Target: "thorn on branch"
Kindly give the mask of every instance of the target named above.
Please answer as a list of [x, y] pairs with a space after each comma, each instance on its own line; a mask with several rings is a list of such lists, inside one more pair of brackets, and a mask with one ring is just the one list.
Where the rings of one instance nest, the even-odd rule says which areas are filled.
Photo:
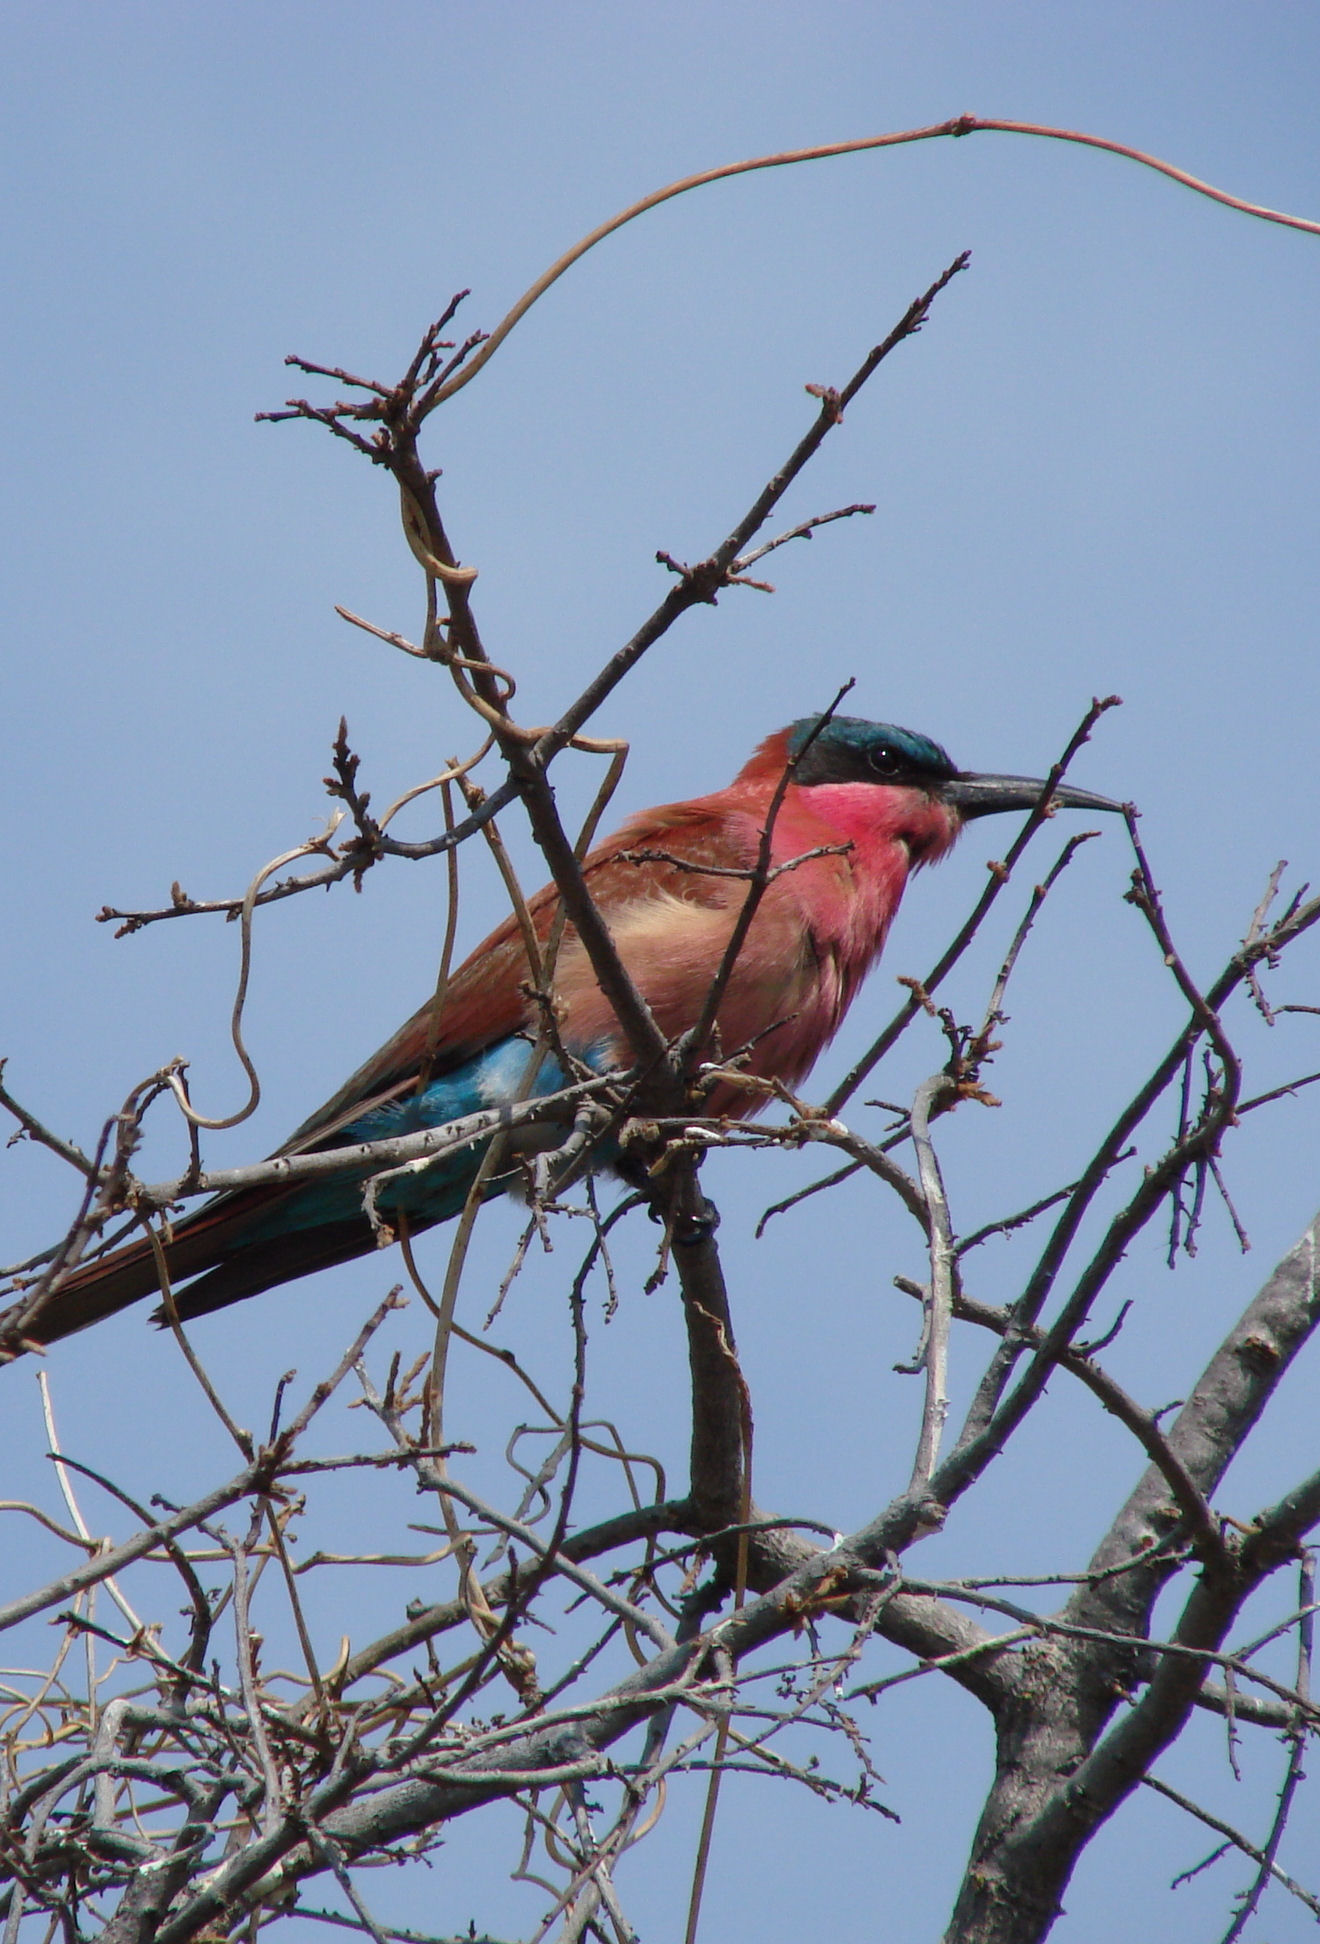
[[682, 563], [664, 550], [657, 550], [655, 559], [682, 581], [685, 592], [693, 599], [715, 606], [719, 590], [730, 583], [732, 568], [723, 566], [712, 557], [691, 566]]
[[836, 425], [842, 422], [844, 416], [840, 393], [835, 387], [812, 383], [808, 383], [803, 387], [807, 394], [818, 399], [831, 422]]

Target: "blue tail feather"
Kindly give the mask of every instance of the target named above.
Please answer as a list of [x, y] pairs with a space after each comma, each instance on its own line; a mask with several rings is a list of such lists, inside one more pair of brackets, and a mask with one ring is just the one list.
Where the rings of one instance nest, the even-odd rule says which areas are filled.
[[[379, 1105], [336, 1131], [334, 1146], [374, 1142], [441, 1127], [478, 1112], [552, 1094], [569, 1083], [557, 1059], [543, 1054], [534, 1076], [528, 1077], [534, 1051], [528, 1040], [517, 1035], [482, 1052], [459, 1069], [444, 1075], [420, 1090]], [[489, 1142], [486, 1136], [422, 1169], [402, 1174], [382, 1188], [377, 1206], [386, 1217], [403, 1212], [418, 1223], [433, 1224], [460, 1212]], [[244, 1227], [243, 1247], [295, 1231], [362, 1219], [362, 1173], [356, 1172], [298, 1188]]]
[[[363, 1209], [363, 1185], [369, 1171], [359, 1166], [322, 1181], [217, 1197], [181, 1223], [167, 1248], [178, 1314], [185, 1319], [200, 1316], [273, 1286], [371, 1253], [378, 1239]], [[448, 1125], [466, 1115], [552, 1094], [570, 1083], [560, 1062], [544, 1053], [533, 1072], [534, 1047], [526, 1037], [513, 1034], [428, 1083], [370, 1107], [317, 1143], [313, 1137], [290, 1151], [332, 1150]], [[461, 1211], [491, 1140], [487, 1134], [421, 1168], [406, 1170], [382, 1185], [376, 1205], [388, 1225], [398, 1228], [402, 1216], [414, 1234]], [[59, 1335], [84, 1326], [159, 1288], [155, 1259], [146, 1244], [138, 1241], [91, 1265], [66, 1293]], [[558, 1142], [563, 1129], [556, 1124], [515, 1136], [516, 1151]], [[497, 1172], [483, 1189], [487, 1198], [504, 1192], [517, 1179], [512, 1165]], [[609, 1047], [585, 1049], [586, 1063], [603, 1071], [611, 1064]], [[613, 1150], [599, 1155], [602, 1165], [613, 1159]]]

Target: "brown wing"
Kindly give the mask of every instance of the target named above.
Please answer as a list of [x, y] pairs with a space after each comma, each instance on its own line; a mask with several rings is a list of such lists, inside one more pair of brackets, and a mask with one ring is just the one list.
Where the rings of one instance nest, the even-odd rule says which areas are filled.
[[[435, 1046], [427, 1052], [433, 1001], [428, 1000], [279, 1151], [297, 1152], [325, 1144], [345, 1125], [415, 1087], [423, 1060], [438, 1078], [516, 1031], [526, 1020], [528, 966], [518, 924], [511, 916], [477, 948], [450, 980]], [[715, 799], [645, 812], [590, 855], [584, 867], [592, 892], [606, 917], [659, 892], [701, 907], [724, 906], [744, 893], [743, 880], [709, 874], [700, 867], [745, 866], [753, 860], [758, 839], [755, 820]], [[264, 1243], [260, 1252], [242, 1250], [244, 1223], [252, 1212], [265, 1212], [291, 1190], [276, 1187], [220, 1195], [181, 1223], [166, 1251], [175, 1283], [205, 1276], [177, 1299], [184, 1317], [222, 1306], [275, 1282], [361, 1254], [370, 1244], [356, 1224], [304, 1230]], [[159, 1288], [154, 1256], [140, 1240], [82, 1265], [28, 1330], [38, 1341], [51, 1342], [124, 1307]], [[530, 903], [538, 937], [546, 938], [558, 903], [553, 886], [544, 888]], [[661, 853], [630, 862], [625, 852]]]
[[[295, 1152], [318, 1146], [355, 1119], [415, 1087], [424, 1061], [432, 1077], [440, 1078], [529, 1023], [529, 1006], [523, 990], [530, 974], [518, 921], [512, 914], [453, 972], [444, 999], [439, 1032], [428, 1048], [434, 1002], [430, 998], [278, 1151]], [[719, 875], [720, 869], [747, 869], [754, 861], [760, 833], [753, 815], [726, 805], [720, 796], [640, 812], [587, 857], [583, 873], [604, 916], [660, 891], [698, 906], [723, 907], [745, 895], [744, 879]], [[559, 900], [554, 885], [547, 885], [528, 902], [538, 940], [547, 939]], [[566, 942], [576, 936], [568, 926]]]

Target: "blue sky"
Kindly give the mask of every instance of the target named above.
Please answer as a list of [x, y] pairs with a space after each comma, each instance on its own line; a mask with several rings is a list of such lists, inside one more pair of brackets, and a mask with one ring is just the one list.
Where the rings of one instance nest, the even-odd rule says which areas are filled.
[[[343, 713], [378, 805], [434, 770], [471, 732], [438, 679], [339, 623], [333, 602], [415, 635], [420, 595], [384, 477], [312, 429], [252, 423], [291, 389], [287, 351], [390, 378], [455, 289], [471, 286], [466, 322], [488, 326], [580, 232], [658, 184], [719, 161], [977, 112], [1079, 127], [1150, 149], [1241, 195], [1320, 215], [1319, 21], [1308, 5], [1124, 4], [670, 5], [65, 5], [9, 9], [0, 113], [6, 272], [0, 308], [12, 423], [0, 476], [8, 638], [0, 674], [6, 825], [0, 1046], [10, 1087], [61, 1132], [85, 1142], [141, 1076], [184, 1052], [204, 1111], [231, 1112], [243, 1093], [225, 1034], [237, 940], [214, 920], [165, 925], [116, 944], [95, 909], [237, 893], [260, 864], [319, 827], [329, 744]], [[974, 261], [862, 400], [787, 508], [794, 518], [859, 499], [878, 508], [774, 559], [775, 597], [744, 592], [688, 618], [610, 702], [597, 727], [633, 744], [619, 810], [718, 787], [762, 736], [858, 679], [850, 708], [932, 733], [967, 767], [1043, 772], [1094, 694], [1122, 694], [1075, 775], [1134, 800], [1187, 962], [1209, 975], [1235, 945], [1275, 861], [1317, 874], [1319, 239], [1246, 221], [1114, 158], [986, 134], [725, 183], [661, 209], [600, 248], [551, 292], [434, 430], [455, 545], [480, 568], [480, 619], [493, 654], [518, 672], [524, 720], [554, 714], [659, 599], [658, 548], [692, 559], [719, 540], [806, 423], [805, 383], [838, 383], [958, 250]], [[848, 1522], [904, 1481], [916, 1401], [889, 1369], [913, 1335], [889, 1276], [921, 1270], [891, 1211], [856, 1193], [752, 1243], [754, 1216], [798, 1175], [782, 1161], [767, 1178], [715, 1168], [743, 1348], [758, 1400], [758, 1497]], [[960, 1113], [943, 1143], [961, 1228], [1053, 1185], [1080, 1157], [1086, 1129], [1125, 1098], [1179, 1017], [1125, 889], [1125, 849], [1111, 832], [1073, 867], [1016, 987], [995, 1124]], [[936, 1930], [965, 1852], [973, 1797], [949, 1770], [988, 1768], [989, 1740], [971, 1705], [920, 1687], [877, 1724], [878, 1760], [906, 1822], [897, 1836], [785, 1802], [754, 1805], [784, 1837], [771, 1862], [728, 1808], [710, 1894], [710, 1935], [856, 1923], [880, 1885], [910, 1937]], [[432, 982], [443, 916], [441, 875], [395, 865], [352, 892], [279, 906], [260, 925], [248, 1035], [267, 1089], [258, 1119], [205, 1151], [220, 1166], [264, 1153], [389, 1032]], [[1199, 1259], [1168, 1278], [1153, 1246], [1125, 1272], [1142, 1314], [1114, 1351], [1115, 1369], [1152, 1404], [1179, 1394], [1229, 1318], [1313, 1212], [1316, 1104], [1302, 1098], [1235, 1139], [1229, 1171], [1255, 1249], [1244, 1264], [1217, 1214]], [[921, 1553], [930, 1572], [1076, 1565], [1136, 1466], [1132, 1449], [1061, 1394], [988, 1490], [983, 1514]], [[168, 1453], [178, 1495], [225, 1462], [170, 1348], [129, 1315], [50, 1358], [58, 1409], [137, 1483]], [[259, 1420], [281, 1370], [319, 1374], [395, 1272], [373, 1265], [279, 1293], [198, 1332], [236, 1411]], [[592, 1343], [600, 1392], [650, 1447], [682, 1466], [682, 1340], [673, 1306], [637, 1296]], [[1058, 1935], [1093, 1944], [1199, 1851], [1194, 1832], [1146, 1806], [1096, 1845]], [[914, 886], [884, 965], [819, 1074], [821, 1095], [893, 1007], [893, 975], [927, 968], [999, 840], [980, 826], [943, 870]], [[70, 1210], [69, 1182], [36, 1152], [0, 1155], [7, 1259], [49, 1240]], [[687, 1809], [630, 1878], [649, 1935], [672, 1935]], [[554, 1368], [564, 1351], [553, 1264], [512, 1300], [504, 1327]], [[1309, 1019], [1266, 1034], [1242, 1018], [1254, 1089], [1320, 1065]], [[1293, 1476], [1306, 1376], [1293, 1380], [1293, 1418], [1230, 1482], [1241, 1514]], [[447, 1850], [429, 1922], [527, 1925], [536, 1900], [469, 1907]], [[1202, 1937], [1224, 1887], [1203, 1877], [1160, 1906], [1169, 1938]], [[463, 942], [476, 942], [500, 908], [477, 859], [464, 885]], [[34, 1385], [23, 1369], [6, 1375], [16, 1447], [37, 1441]], [[880, 1090], [899, 1098], [942, 1057], [931, 1040], [901, 1054]], [[1314, 1003], [1317, 951], [1302, 946], [1277, 996]], [[1062, 1439], [1094, 1485], [1080, 1514], [1052, 1456]], [[162, 1116], [142, 1171], [173, 1173], [181, 1144]], [[515, 1216], [494, 1210], [479, 1280], [506, 1256]], [[983, 998], [999, 934], [956, 998]], [[12, 1494], [50, 1488], [16, 1451]], [[1004, 1296], [1012, 1267], [986, 1258], [984, 1295]], [[565, 769], [564, 802], [582, 803], [595, 780]], [[1301, 1936], [1300, 1912], [1279, 1909], [1270, 1937]], [[1075, 1541], [1041, 1540], [1072, 1504]], [[472, 1375], [474, 1414], [502, 1408]]]

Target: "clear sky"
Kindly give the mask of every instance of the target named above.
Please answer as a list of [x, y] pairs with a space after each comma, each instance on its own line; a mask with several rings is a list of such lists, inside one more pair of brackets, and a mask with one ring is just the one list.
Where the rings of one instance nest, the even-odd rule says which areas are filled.
[[[116, 944], [95, 910], [227, 894], [322, 823], [328, 747], [343, 713], [378, 806], [434, 770], [471, 732], [439, 678], [338, 622], [333, 602], [415, 635], [420, 594], [385, 478], [314, 429], [252, 423], [291, 390], [288, 351], [389, 379], [456, 288], [469, 326], [490, 325], [564, 246], [617, 208], [678, 175], [739, 157], [978, 112], [1077, 127], [1147, 148], [1247, 198], [1320, 216], [1320, 17], [1309, 4], [1110, 0], [779, 4], [230, 4], [215, 8], [10, 2], [0, 96], [4, 196], [3, 367], [11, 404], [0, 486], [6, 581], [0, 1043], [10, 1087], [57, 1129], [87, 1144], [135, 1080], [184, 1052], [204, 1111], [231, 1112], [243, 1094], [226, 1035], [237, 938], [215, 920], [168, 924]], [[1319, 239], [1237, 217], [1115, 158], [990, 134], [724, 183], [648, 216], [574, 269], [446, 414], [432, 444], [457, 549], [477, 566], [484, 637], [518, 677], [525, 721], [553, 715], [660, 598], [656, 548], [694, 559], [724, 534], [806, 423], [805, 383], [837, 383], [960, 249], [974, 261], [861, 402], [787, 508], [793, 518], [859, 499], [878, 509], [773, 560], [774, 598], [746, 591], [689, 617], [611, 701], [597, 727], [633, 744], [620, 810], [718, 787], [762, 736], [857, 680], [850, 708], [935, 735], [965, 767], [1043, 773], [1093, 695], [1122, 695], [1075, 771], [1079, 782], [1135, 801], [1180, 944], [1198, 975], [1231, 952], [1277, 859], [1317, 879]], [[758, 1420], [757, 1497], [850, 1524], [906, 1481], [917, 1399], [889, 1366], [911, 1350], [913, 1319], [889, 1278], [922, 1270], [896, 1215], [860, 1193], [750, 1238], [758, 1210], [805, 1174], [712, 1168]], [[1179, 1016], [1125, 889], [1125, 848], [1111, 832], [1075, 865], [1016, 989], [995, 1127], [964, 1110], [944, 1143], [962, 1229], [1069, 1178], [1087, 1129], [1126, 1098]], [[726, 1808], [710, 1893], [710, 1937], [856, 1931], [878, 1900], [896, 1936], [933, 1936], [961, 1866], [991, 1744], [973, 1707], [919, 1688], [877, 1721], [877, 1753], [902, 1829], [776, 1800]], [[409, 1012], [432, 982], [443, 913], [441, 873], [391, 865], [353, 893], [282, 904], [260, 924], [248, 1034], [267, 1092], [257, 1119], [205, 1148], [215, 1166], [267, 1151]], [[1318, 1107], [1302, 1098], [1234, 1141], [1229, 1170], [1254, 1251], [1244, 1264], [1218, 1211], [1199, 1259], [1168, 1278], [1152, 1243], [1119, 1291], [1144, 1303], [1113, 1364], [1150, 1404], [1180, 1395], [1227, 1321], [1313, 1212]], [[970, 1522], [920, 1552], [932, 1573], [1076, 1567], [1137, 1465], [1132, 1447], [1061, 1395]], [[57, 1409], [124, 1477], [183, 1495], [226, 1463], [175, 1357], [133, 1313], [51, 1355]], [[198, 1339], [240, 1417], [261, 1420], [280, 1371], [320, 1375], [395, 1272], [391, 1262], [302, 1284], [203, 1326]], [[1201, 1939], [1226, 1895], [1222, 1876], [1163, 1891], [1209, 1844], [1146, 1803], [1103, 1836], [1075, 1882], [1061, 1938], [1099, 1944], [1156, 1893], [1167, 1939]], [[601, 1395], [681, 1475], [685, 1405], [681, 1326], [672, 1305], [636, 1294], [592, 1341]], [[818, 1077], [822, 1096], [894, 1005], [893, 974], [926, 970], [1001, 839], [975, 831], [941, 873], [914, 886], [882, 969]], [[50, 1240], [72, 1208], [68, 1177], [24, 1147], [0, 1155], [6, 1260]], [[426, 1923], [528, 1926], [540, 1904], [501, 1887], [465, 1901], [474, 1821], [438, 1860]], [[629, 1862], [645, 1934], [671, 1937], [690, 1819]], [[501, 1327], [560, 1369], [564, 1345], [553, 1264], [513, 1298]], [[1289, 1478], [1315, 1422], [1299, 1375], [1293, 1425], [1232, 1481], [1243, 1514]], [[1254, 1089], [1320, 1065], [1311, 1019], [1248, 1038]], [[31, 1371], [6, 1372], [6, 1443], [39, 1445]], [[465, 946], [496, 918], [499, 893], [474, 860], [462, 910]], [[902, 1055], [879, 1089], [897, 1099], [943, 1057], [933, 1037]], [[1315, 1003], [1317, 950], [1303, 946], [1276, 996]], [[477, 1281], [506, 1256], [516, 1216], [493, 1210]], [[173, 1173], [182, 1146], [163, 1116], [142, 1171]], [[1095, 1481], [1079, 1513], [1048, 1436]], [[0, 1496], [51, 1489], [16, 1451]], [[993, 948], [957, 993], [970, 1010], [995, 962]], [[1296, 1906], [1273, 1914], [1273, 1944], [1303, 1935]], [[326, 1612], [326, 1637], [370, 1624]]]

